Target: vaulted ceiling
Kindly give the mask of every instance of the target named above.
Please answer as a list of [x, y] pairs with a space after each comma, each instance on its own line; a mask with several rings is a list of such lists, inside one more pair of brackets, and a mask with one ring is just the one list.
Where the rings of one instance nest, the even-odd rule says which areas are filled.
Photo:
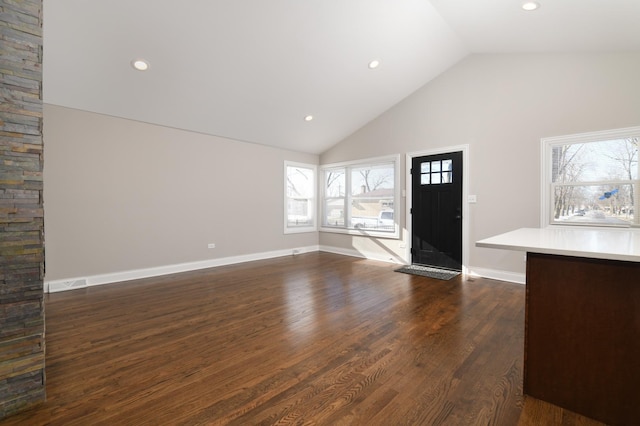
[[[640, 52], [640, 0], [537, 0], [541, 8], [532, 12], [524, 11], [519, 0], [66, 0], [44, 1], [44, 28], [43, 95], [47, 103], [240, 140], [311, 153], [322, 153], [471, 53], [564, 52]], [[149, 65], [148, 71], [136, 71], [131, 64], [134, 59], [144, 59]], [[380, 66], [371, 70], [368, 65], [376, 59]]]

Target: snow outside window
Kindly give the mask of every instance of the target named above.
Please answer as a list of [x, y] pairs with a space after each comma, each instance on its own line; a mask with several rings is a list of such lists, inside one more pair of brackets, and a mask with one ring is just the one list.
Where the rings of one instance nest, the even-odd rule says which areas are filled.
[[549, 224], [597, 226], [640, 227], [640, 215], [635, 212], [640, 194], [640, 186], [638, 168], [638, 151], [640, 140], [640, 127], [601, 132], [543, 139], [543, 173], [544, 178], [543, 205], [545, 222]]

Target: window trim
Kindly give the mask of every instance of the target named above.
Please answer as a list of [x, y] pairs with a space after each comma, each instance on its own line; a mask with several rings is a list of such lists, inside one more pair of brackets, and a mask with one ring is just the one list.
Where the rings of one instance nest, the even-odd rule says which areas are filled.
[[[400, 239], [400, 221], [401, 211], [400, 196], [401, 192], [400, 169], [400, 154], [369, 158], [365, 159], [326, 164], [320, 165], [320, 169], [318, 174], [319, 190], [319, 231], [322, 232], [392, 239]], [[356, 229], [351, 229], [346, 226], [341, 227], [325, 226], [324, 222], [326, 198], [326, 189], [324, 181], [324, 174], [326, 170], [341, 168], [349, 169], [355, 167], [370, 166], [382, 164], [383, 163], [392, 163], [394, 168], [394, 188], [393, 192], [394, 212], [394, 230], [390, 232]], [[345, 182], [349, 190], [345, 190], [345, 206], [350, 202], [352, 194], [349, 170], [345, 170]], [[345, 225], [348, 221], [350, 214], [346, 214], [345, 221]]]
[[[284, 182], [284, 215], [284, 234], [289, 234], [315, 232], [319, 231], [318, 230], [318, 166], [313, 164], [304, 163], [285, 160], [284, 165], [283, 184]], [[313, 195], [311, 198], [311, 205], [309, 209], [312, 215], [311, 221], [313, 225], [309, 226], [302, 226], [290, 227], [288, 221], [288, 203], [289, 199], [287, 191], [288, 191], [288, 183], [287, 179], [289, 167], [297, 167], [311, 170], [313, 174], [313, 183], [312, 181]]]
[[[585, 143], [620, 139], [640, 137], [640, 126], [632, 127], [560, 136], [543, 138], [541, 140], [541, 172], [540, 176], [541, 188], [540, 219], [541, 227], [569, 227], [584, 226], [594, 228], [610, 228], [612, 227], [636, 230], [637, 226], [629, 225], [607, 224], [590, 222], [576, 223], [558, 222], [553, 220], [553, 203], [552, 201], [554, 185], [552, 181], [552, 147], [565, 144]], [[616, 183], [613, 180], [606, 183]]]

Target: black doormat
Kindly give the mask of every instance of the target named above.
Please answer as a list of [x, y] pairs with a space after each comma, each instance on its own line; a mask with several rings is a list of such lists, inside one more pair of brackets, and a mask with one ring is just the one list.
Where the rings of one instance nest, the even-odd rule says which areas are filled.
[[455, 271], [426, 266], [418, 265], [408, 265], [402, 267], [395, 270], [395, 272], [399, 272], [416, 275], [424, 276], [437, 279], [444, 280], [449, 280], [459, 275], [460, 273], [459, 271]]

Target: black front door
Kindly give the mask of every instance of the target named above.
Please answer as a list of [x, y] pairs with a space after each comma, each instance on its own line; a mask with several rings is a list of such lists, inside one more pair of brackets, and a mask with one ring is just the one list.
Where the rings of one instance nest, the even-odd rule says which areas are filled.
[[412, 257], [412, 263], [458, 270], [462, 270], [462, 151], [412, 158], [412, 245], [411, 249]]

